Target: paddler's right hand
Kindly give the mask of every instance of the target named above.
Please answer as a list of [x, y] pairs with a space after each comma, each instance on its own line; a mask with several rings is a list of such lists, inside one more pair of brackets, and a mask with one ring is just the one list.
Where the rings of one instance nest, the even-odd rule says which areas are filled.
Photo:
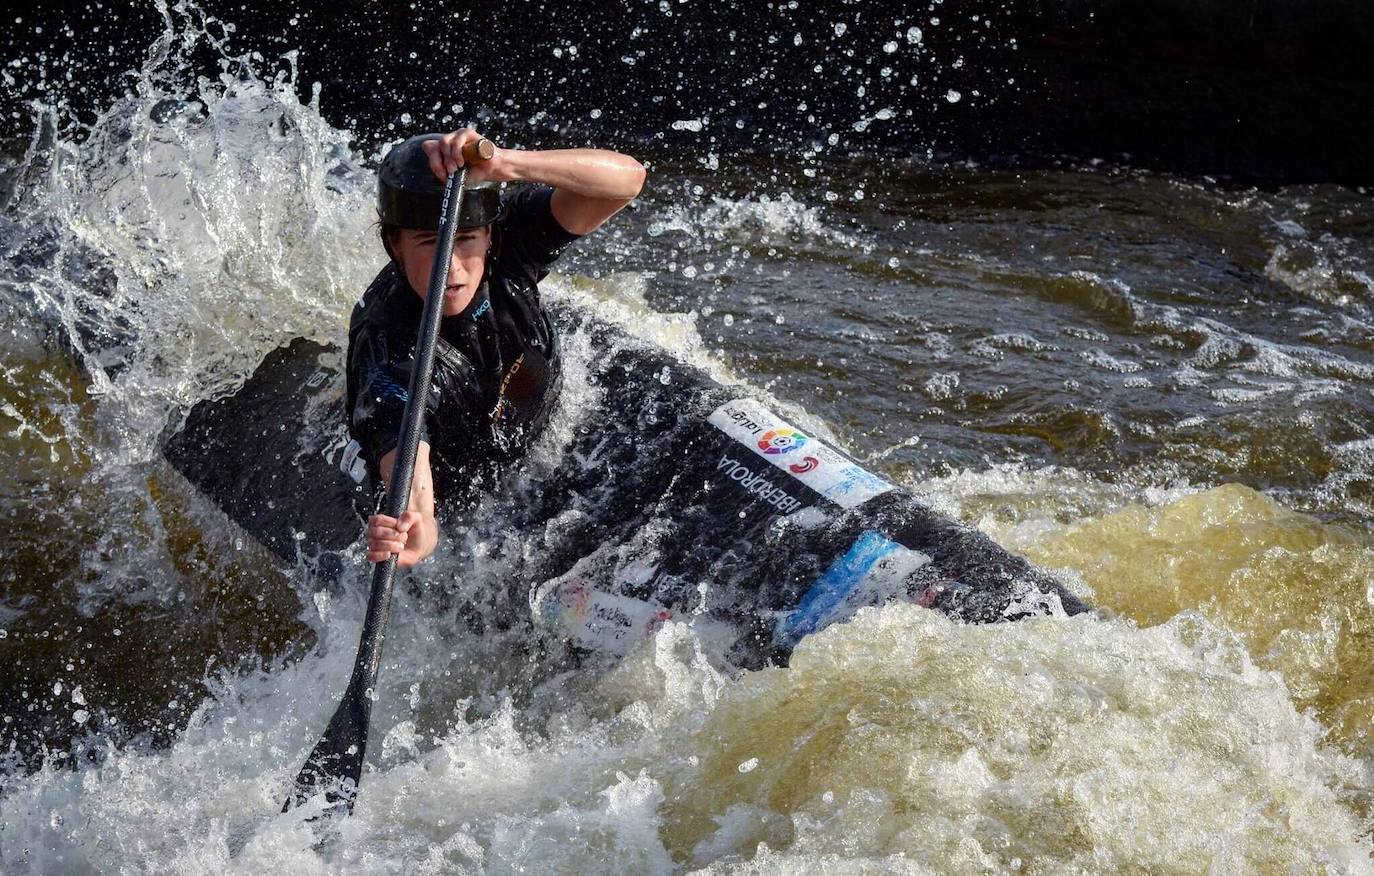
[[474, 144], [486, 139], [471, 127], [444, 134], [422, 143], [421, 148], [428, 158], [431, 170], [440, 181], [446, 181], [449, 175], [466, 165], [469, 169], [467, 182], [471, 184], [485, 181], [498, 182], [516, 181], [516, 177], [511, 174], [504, 151], [491, 144], [493, 151], [491, 158], [477, 161], [470, 161], [465, 157], [464, 150]]
[[426, 557], [434, 549], [431, 540], [427, 538], [422, 515], [416, 511], [405, 511], [399, 519], [380, 514], [370, 516], [366, 529], [367, 561], [374, 563], [383, 562], [393, 554], [398, 554], [398, 566], [411, 567]]

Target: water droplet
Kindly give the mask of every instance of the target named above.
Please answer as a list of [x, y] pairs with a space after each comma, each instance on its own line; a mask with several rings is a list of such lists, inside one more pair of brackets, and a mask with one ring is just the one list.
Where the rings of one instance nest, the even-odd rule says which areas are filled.
[[949, 89], [945, 97], [948, 102], [952, 104], [958, 103], [963, 98], [960, 92], [954, 89]]
[[73, 720], [79, 724], [84, 724], [89, 718], [89, 712], [84, 709], [78, 709], [73, 714]]
[[754, 770], [759, 764], [759, 759], [755, 757], [747, 760], [738, 765], [738, 771], [742, 774], [748, 773]]

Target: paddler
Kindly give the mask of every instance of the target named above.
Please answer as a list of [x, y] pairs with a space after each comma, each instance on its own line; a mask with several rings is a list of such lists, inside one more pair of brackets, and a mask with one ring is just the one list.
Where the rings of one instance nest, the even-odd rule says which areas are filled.
[[[487, 485], [501, 464], [522, 456], [543, 428], [559, 395], [561, 372], [558, 338], [537, 286], [567, 245], [598, 228], [641, 192], [645, 168], [629, 155], [598, 149], [521, 150], [497, 147], [489, 159], [471, 163], [446, 285], [432, 387], [407, 511], [398, 519], [373, 513], [365, 528], [369, 562], [380, 562], [396, 552], [400, 566], [411, 566], [433, 553], [439, 539], [435, 506], [463, 502]], [[412, 137], [389, 150], [379, 170], [377, 207], [381, 242], [389, 260], [352, 311], [347, 356], [347, 423], [374, 484], [389, 483], [407, 392], [412, 356], [433, 261], [444, 181], [465, 164], [463, 148], [484, 138], [473, 129]], [[503, 194], [502, 183], [528, 183]]]

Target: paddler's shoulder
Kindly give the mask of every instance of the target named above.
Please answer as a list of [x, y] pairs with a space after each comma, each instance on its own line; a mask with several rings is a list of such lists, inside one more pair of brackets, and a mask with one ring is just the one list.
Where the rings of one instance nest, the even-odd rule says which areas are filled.
[[403, 294], [409, 291], [396, 263], [392, 261], [381, 269], [354, 306], [350, 319], [350, 333], [365, 323], [389, 322], [397, 316], [393, 313], [399, 308], [403, 310], [414, 296]]

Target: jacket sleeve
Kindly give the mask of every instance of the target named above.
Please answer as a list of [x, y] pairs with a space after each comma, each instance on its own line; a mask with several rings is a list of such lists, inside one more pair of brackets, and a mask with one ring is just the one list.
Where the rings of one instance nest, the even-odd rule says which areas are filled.
[[558, 223], [551, 210], [552, 187], [543, 185], [521, 187], [506, 198], [506, 214], [499, 225], [501, 237], [498, 259], [501, 269], [507, 276], [520, 278], [536, 284], [547, 275], [549, 267], [578, 236], [567, 231]]
[[[362, 334], [356, 340], [350, 367], [354, 369], [358, 387], [353, 409], [350, 413], [350, 432], [362, 447], [362, 454], [376, 477], [380, 459], [397, 446], [409, 394], [410, 358], [393, 361], [384, 334], [374, 331]], [[428, 441], [427, 415], [421, 422], [421, 440]]]

